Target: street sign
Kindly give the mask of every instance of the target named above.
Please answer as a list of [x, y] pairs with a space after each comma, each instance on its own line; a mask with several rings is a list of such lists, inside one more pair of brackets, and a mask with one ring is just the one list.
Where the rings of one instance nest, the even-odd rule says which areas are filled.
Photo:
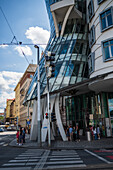
[[46, 129], [48, 127], [43, 127], [43, 129]]

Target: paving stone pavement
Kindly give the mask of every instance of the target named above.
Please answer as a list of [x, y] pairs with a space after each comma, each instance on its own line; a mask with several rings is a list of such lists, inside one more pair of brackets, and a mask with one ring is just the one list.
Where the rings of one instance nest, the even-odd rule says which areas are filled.
[[15, 138], [12, 142], [11, 141], [9, 145], [11, 146], [18, 147], [33, 148], [38, 148], [53, 149], [73, 149], [71, 148], [76, 149], [93, 149], [93, 148], [95, 149], [110, 148], [110, 149], [113, 148], [113, 138], [102, 138], [99, 140], [95, 140], [89, 141], [88, 142], [86, 138], [82, 138], [81, 136], [81, 140], [78, 142], [71, 141], [67, 141], [65, 142], [60, 139], [58, 141], [58, 139], [54, 141], [51, 142], [51, 147], [48, 147], [48, 143], [46, 142], [42, 143], [42, 146], [38, 146], [38, 143], [35, 141], [30, 141], [29, 135], [26, 135], [26, 143], [21, 146], [20, 146], [16, 144], [16, 140]]

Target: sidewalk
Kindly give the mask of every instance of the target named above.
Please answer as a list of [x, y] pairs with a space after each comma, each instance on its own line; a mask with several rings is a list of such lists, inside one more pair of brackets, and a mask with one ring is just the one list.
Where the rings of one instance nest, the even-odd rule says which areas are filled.
[[65, 142], [60, 140], [52, 141], [51, 143], [51, 147], [48, 147], [48, 143], [46, 141], [44, 144], [43, 142], [41, 147], [37, 145], [39, 144], [38, 143], [34, 141], [30, 141], [29, 136], [30, 135], [26, 135], [26, 143], [21, 146], [17, 145], [16, 143], [16, 139], [15, 139], [11, 142], [10, 142], [9, 146], [26, 148], [30, 148], [45, 149], [55, 149], [53, 150], [58, 149], [113, 149], [113, 138], [102, 138], [99, 140], [87, 141], [87, 140], [83, 138], [80, 142], [68, 141]]

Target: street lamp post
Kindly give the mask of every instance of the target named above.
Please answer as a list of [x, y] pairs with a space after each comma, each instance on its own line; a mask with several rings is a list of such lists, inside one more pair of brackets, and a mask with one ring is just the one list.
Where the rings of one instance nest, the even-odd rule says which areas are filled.
[[51, 137], [50, 124], [50, 105], [49, 92], [49, 78], [47, 78], [47, 86], [48, 92], [47, 93], [47, 97], [48, 101], [47, 99], [48, 103], [47, 105], [48, 111], [48, 119], [49, 117], [48, 122], [48, 145], [50, 148], [51, 144]]
[[38, 123], [37, 121], [38, 125], [38, 145], [41, 146], [41, 122], [40, 109], [40, 75], [39, 62], [39, 47], [36, 45], [33, 47], [37, 48], [37, 79], [38, 83], [37, 92], [37, 119]]
[[28, 128], [28, 135], [30, 131], [29, 130], [29, 100], [28, 103], [28, 116], [27, 120]]

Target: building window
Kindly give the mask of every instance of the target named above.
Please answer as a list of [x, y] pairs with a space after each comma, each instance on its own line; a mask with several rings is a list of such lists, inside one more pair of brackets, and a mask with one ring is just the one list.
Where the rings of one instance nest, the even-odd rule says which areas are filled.
[[112, 25], [113, 27], [113, 12], [112, 7], [102, 13], [100, 15], [101, 27], [102, 32], [103, 31], [111, 27]]
[[89, 37], [89, 44], [91, 48], [92, 46], [95, 42], [95, 26], [93, 25], [90, 30]]
[[84, 45], [83, 42], [76, 42], [74, 47], [73, 49], [73, 44], [70, 50], [70, 53], [82, 54], [83, 46]]
[[113, 59], [113, 39], [103, 42], [103, 49], [104, 61], [108, 60]]
[[101, 3], [104, 1], [104, 0], [97, 0], [99, 5]]
[[93, 0], [91, 0], [89, 3], [88, 7], [88, 11], [89, 21], [91, 20], [94, 14], [94, 7]]
[[92, 53], [88, 56], [88, 62], [89, 70], [89, 74], [91, 74], [94, 70], [94, 63], [95, 57], [95, 53], [94, 52]]
[[68, 50], [70, 42], [68, 41], [66, 42], [65, 42], [62, 44], [61, 45], [60, 49], [59, 54], [66, 54]]

